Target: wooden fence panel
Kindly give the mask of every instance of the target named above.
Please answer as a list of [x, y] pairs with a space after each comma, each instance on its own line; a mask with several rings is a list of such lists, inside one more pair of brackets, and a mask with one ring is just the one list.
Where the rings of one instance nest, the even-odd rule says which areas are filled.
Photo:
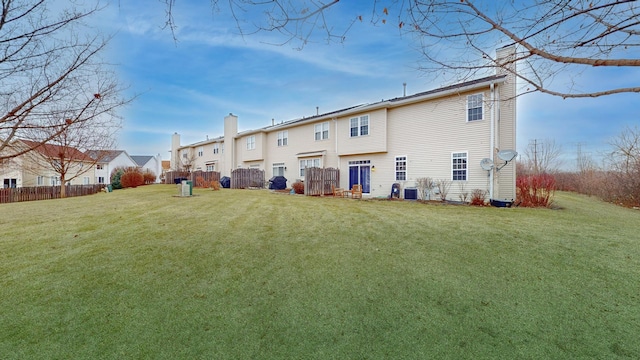
[[197, 187], [199, 178], [205, 183], [210, 184], [214, 181], [220, 181], [220, 173], [215, 171], [204, 171], [199, 170], [192, 172], [178, 171], [174, 171], [166, 172], [164, 176], [164, 184], [175, 184], [175, 179], [186, 179], [193, 182], [193, 185]]
[[340, 173], [339, 169], [333, 168], [321, 168], [314, 167], [310, 168], [305, 168], [305, 176], [304, 187], [305, 185], [304, 193], [308, 196], [317, 196], [333, 194], [332, 186], [339, 187], [340, 179]]
[[[61, 188], [60, 186], [38, 186], [36, 187], [6, 188], [0, 190], [0, 203], [6, 203], [55, 199], [60, 198]], [[66, 185], [66, 197], [72, 197], [90, 195], [98, 193], [104, 188], [105, 184], [96, 184], [92, 185]]]
[[248, 169], [240, 168], [232, 171], [231, 176], [231, 181], [230, 188], [235, 189], [258, 188], [265, 188], [265, 174], [264, 170], [256, 169]]

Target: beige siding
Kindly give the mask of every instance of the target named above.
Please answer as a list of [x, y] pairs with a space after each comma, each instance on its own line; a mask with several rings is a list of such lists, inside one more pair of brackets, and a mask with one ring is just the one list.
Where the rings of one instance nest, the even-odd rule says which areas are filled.
[[419, 103], [389, 110], [389, 149], [393, 149], [384, 160], [383, 164], [376, 164], [376, 172], [384, 174], [382, 187], [390, 189], [395, 180], [395, 156], [407, 156], [407, 181], [398, 181], [403, 188], [414, 186], [417, 178], [429, 177], [435, 180], [452, 180], [452, 152], [467, 152], [467, 181], [456, 181], [452, 183], [448, 199], [457, 200], [461, 185], [467, 190], [478, 188], [488, 190], [487, 172], [481, 169], [479, 165], [481, 159], [490, 156], [490, 107], [485, 104], [482, 120], [467, 122], [466, 115], [466, 107], [467, 95], [483, 93], [484, 99], [488, 99], [489, 93], [488, 89], [484, 91], [477, 91], [451, 96], [434, 101]]
[[[372, 153], [387, 152], [387, 109], [380, 109], [374, 111], [366, 112], [340, 118], [337, 123], [338, 131], [338, 154], [341, 156], [348, 155]], [[359, 136], [351, 137], [350, 128], [350, 119], [363, 116], [364, 115], [368, 116], [369, 120], [369, 134], [364, 136]]]
[[[259, 161], [264, 159], [264, 148], [266, 145], [266, 134], [261, 132], [243, 136], [238, 139], [238, 163], [244, 165], [243, 163]], [[247, 149], [247, 142], [249, 138], [254, 138], [254, 149]]]

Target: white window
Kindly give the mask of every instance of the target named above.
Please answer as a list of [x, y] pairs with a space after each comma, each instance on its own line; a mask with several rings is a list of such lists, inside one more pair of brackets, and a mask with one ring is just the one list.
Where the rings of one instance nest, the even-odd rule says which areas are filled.
[[51, 176], [50, 179], [50, 184], [53, 186], [60, 185], [60, 178], [56, 176]]
[[318, 158], [314, 159], [306, 159], [300, 160], [300, 177], [304, 177], [306, 167], [320, 167], [321, 165], [320, 160], [321, 159]]
[[363, 116], [351, 118], [350, 121], [350, 136], [353, 137], [368, 135], [369, 133], [369, 115], [363, 115]]
[[204, 150], [202, 146], [198, 148], [198, 157], [202, 157], [204, 153]]
[[288, 143], [288, 131], [286, 130], [284, 131], [282, 131], [278, 132], [277, 147], [286, 146]]
[[209, 172], [215, 171], [215, 164], [207, 164], [206, 167], [206, 171]]
[[283, 163], [273, 163], [273, 176], [284, 176], [285, 166], [285, 164]]
[[483, 94], [475, 94], [467, 96], [467, 121], [474, 121], [483, 119]]
[[252, 164], [248, 167], [251, 169], [259, 169], [260, 167], [260, 165], [258, 164]]
[[221, 144], [221, 154], [224, 154], [224, 144], [225, 143]]
[[395, 180], [400, 181], [408, 180], [407, 179], [407, 157], [405, 156], [396, 156], [395, 159]]
[[324, 140], [329, 139], [329, 122], [326, 122], [314, 125], [315, 140]]
[[97, 180], [98, 180], [98, 184], [104, 184], [105, 182], [105, 177], [98, 177]]
[[467, 181], [467, 152], [453, 152], [452, 155], [452, 180], [457, 181]]
[[187, 152], [183, 152], [182, 155], [183, 159], [187, 159], [188, 155]]
[[255, 148], [255, 136], [250, 136], [246, 138], [246, 142], [247, 150], [254, 150]]
[[97, 170], [103, 170], [104, 168], [103, 164], [97, 164], [96, 167]]
[[90, 183], [90, 178], [88, 176], [84, 176], [86, 177], [83, 177], [83, 185], [89, 185]]
[[219, 152], [219, 145], [218, 143], [214, 143], [213, 146], [213, 152], [214, 154], [218, 154]]
[[37, 185], [39, 186], [43, 186], [44, 184], [44, 176], [38, 176], [37, 179]]

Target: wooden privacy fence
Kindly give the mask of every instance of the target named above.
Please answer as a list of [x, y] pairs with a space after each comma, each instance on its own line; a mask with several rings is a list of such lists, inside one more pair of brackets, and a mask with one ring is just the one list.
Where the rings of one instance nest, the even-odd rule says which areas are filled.
[[257, 188], [265, 188], [265, 174], [264, 170], [256, 169], [251, 169], [239, 168], [241, 169], [236, 169], [231, 172], [231, 181], [230, 188], [234, 189]]
[[[0, 203], [7, 203], [29, 201], [53, 199], [60, 198], [60, 194], [61, 186], [40, 186], [36, 187], [6, 188], [0, 190]], [[105, 184], [97, 184], [93, 185], [66, 185], [66, 197], [72, 197], [96, 194], [104, 188]]]
[[308, 196], [316, 196], [333, 194], [332, 186], [339, 187], [340, 179], [340, 173], [339, 169], [333, 168], [322, 168], [312, 167], [310, 168], [305, 168], [304, 194]]
[[205, 184], [210, 184], [215, 181], [220, 181], [220, 172], [212, 171], [203, 171], [200, 170], [192, 172], [176, 171], [165, 172], [164, 183], [167, 184], [175, 184], [175, 179], [185, 179], [193, 182], [193, 186], [201, 186], [198, 183], [200, 178]]

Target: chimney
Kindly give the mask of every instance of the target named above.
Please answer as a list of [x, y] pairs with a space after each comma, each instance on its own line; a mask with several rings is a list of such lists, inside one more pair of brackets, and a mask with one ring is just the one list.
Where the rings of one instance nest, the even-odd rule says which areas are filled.
[[320, 107], [316, 106], [316, 115], [319, 115], [319, 108]]

